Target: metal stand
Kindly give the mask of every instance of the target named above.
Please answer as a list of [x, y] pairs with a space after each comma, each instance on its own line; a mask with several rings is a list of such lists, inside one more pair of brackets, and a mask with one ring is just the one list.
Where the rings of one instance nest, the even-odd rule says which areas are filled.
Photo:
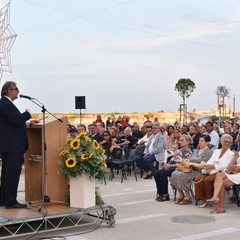
[[[114, 226], [115, 222], [114, 216], [116, 215], [116, 209], [110, 205], [104, 204], [105, 205], [97, 206], [85, 209], [74, 209], [70, 208], [65, 210], [58, 213], [54, 212], [50, 214], [42, 213], [36, 213], [32, 210], [31, 213], [28, 217], [23, 218], [22, 216], [16, 214], [17, 217], [14, 218], [10, 213], [11, 218], [2, 217], [0, 223], [1, 230], [0, 233], [0, 239], [7, 239], [25, 237], [31, 235], [38, 234], [42, 233], [49, 234], [48, 236], [53, 236], [53, 232], [56, 231], [78, 230], [78, 235], [85, 233], [86, 229], [89, 230], [96, 229], [96, 224], [98, 228], [100, 225], [110, 227]], [[53, 237], [52, 239], [58, 239]]]
[[[48, 195], [48, 178], [47, 163], [47, 159], [46, 152], [47, 148], [46, 143], [46, 124], [45, 120], [46, 116], [46, 111], [48, 113], [56, 119], [61, 122], [63, 122], [62, 120], [58, 118], [48, 111], [46, 109], [43, 104], [38, 101], [37, 99], [33, 98], [32, 98], [28, 100], [30, 100], [42, 109], [42, 113], [43, 127], [43, 142], [44, 149], [43, 154], [44, 172], [44, 196], [43, 196], [39, 205], [38, 211], [41, 212], [41, 204], [50, 202], [51, 200], [49, 196]], [[59, 201], [54, 201], [52, 202], [62, 203], [64, 203]], [[32, 202], [28, 203], [31, 204], [32, 204]]]
[[80, 124], [82, 124], [82, 112], [81, 111], [82, 109], [80, 107]]

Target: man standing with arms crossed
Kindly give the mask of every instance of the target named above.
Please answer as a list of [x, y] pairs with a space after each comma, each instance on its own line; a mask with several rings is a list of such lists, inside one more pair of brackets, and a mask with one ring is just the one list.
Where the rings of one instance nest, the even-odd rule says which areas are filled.
[[[17, 192], [23, 161], [24, 163], [24, 153], [28, 150], [28, 145], [26, 129], [26, 121], [32, 117], [28, 111], [21, 113], [13, 103], [14, 100], [18, 98], [19, 91], [17, 87], [15, 82], [9, 81], [2, 86], [0, 104], [0, 152], [2, 156], [1, 188], [1, 198], [0, 205], [4, 206], [8, 209], [19, 208], [25, 208], [28, 206], [26, 204], [22, 204], [17, 201]], [[30, 120], [28, 124], [35, 124], [39, 122], [38, 120]]]

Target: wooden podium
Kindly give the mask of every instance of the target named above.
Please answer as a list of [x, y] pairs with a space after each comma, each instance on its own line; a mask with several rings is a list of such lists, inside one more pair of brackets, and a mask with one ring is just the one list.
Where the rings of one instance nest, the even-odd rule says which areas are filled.
[[[59, 164], [58, 163], [60, 158], [59, 157], [60, 152], [64, 149], [66, 143], [67, 135], [67, 117], [60, 118], [63, 122], [59, 121], [53, 117], [46, 117], [45, 122], [46, 158], [44, 162], [44, 135], [43, 120], [38, 124], [34, 126], [28, 127], [27, 131], [28, 137], [29, 146], [28, 150], [25, 155], [25, 191], [26, 201], [38, 201], [43, 199], [44, 195], [50, 196], [51, 201], [56, 201], [67, 202], [67, 198], [68, 184], [67, 180], [64, 176], [60, 174]], [[45, 173], [44, 169], [48, 170]]]

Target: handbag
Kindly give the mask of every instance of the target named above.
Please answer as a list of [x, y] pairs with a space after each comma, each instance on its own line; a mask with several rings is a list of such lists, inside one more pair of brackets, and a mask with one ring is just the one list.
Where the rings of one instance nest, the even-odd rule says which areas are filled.
[[185, 164], [183, 163], [176, 163], [176, 170], [187, 173], [191, 172], [193, 169], [193, 167]]
[[219, 172], [220, 171], [218, 171], [214, 169], [212, 170], [208, 173], [206, 169], [204, 168], [201, 172], [202, 174], [209, 175], [213, 175]]

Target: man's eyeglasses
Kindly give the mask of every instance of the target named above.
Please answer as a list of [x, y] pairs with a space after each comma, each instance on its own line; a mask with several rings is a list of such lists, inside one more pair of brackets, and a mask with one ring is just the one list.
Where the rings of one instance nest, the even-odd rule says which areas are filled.
[[19, 91], [19, 90], [16, 86], [15, 88], [11, 88], [10, 90], [14, 90]]

